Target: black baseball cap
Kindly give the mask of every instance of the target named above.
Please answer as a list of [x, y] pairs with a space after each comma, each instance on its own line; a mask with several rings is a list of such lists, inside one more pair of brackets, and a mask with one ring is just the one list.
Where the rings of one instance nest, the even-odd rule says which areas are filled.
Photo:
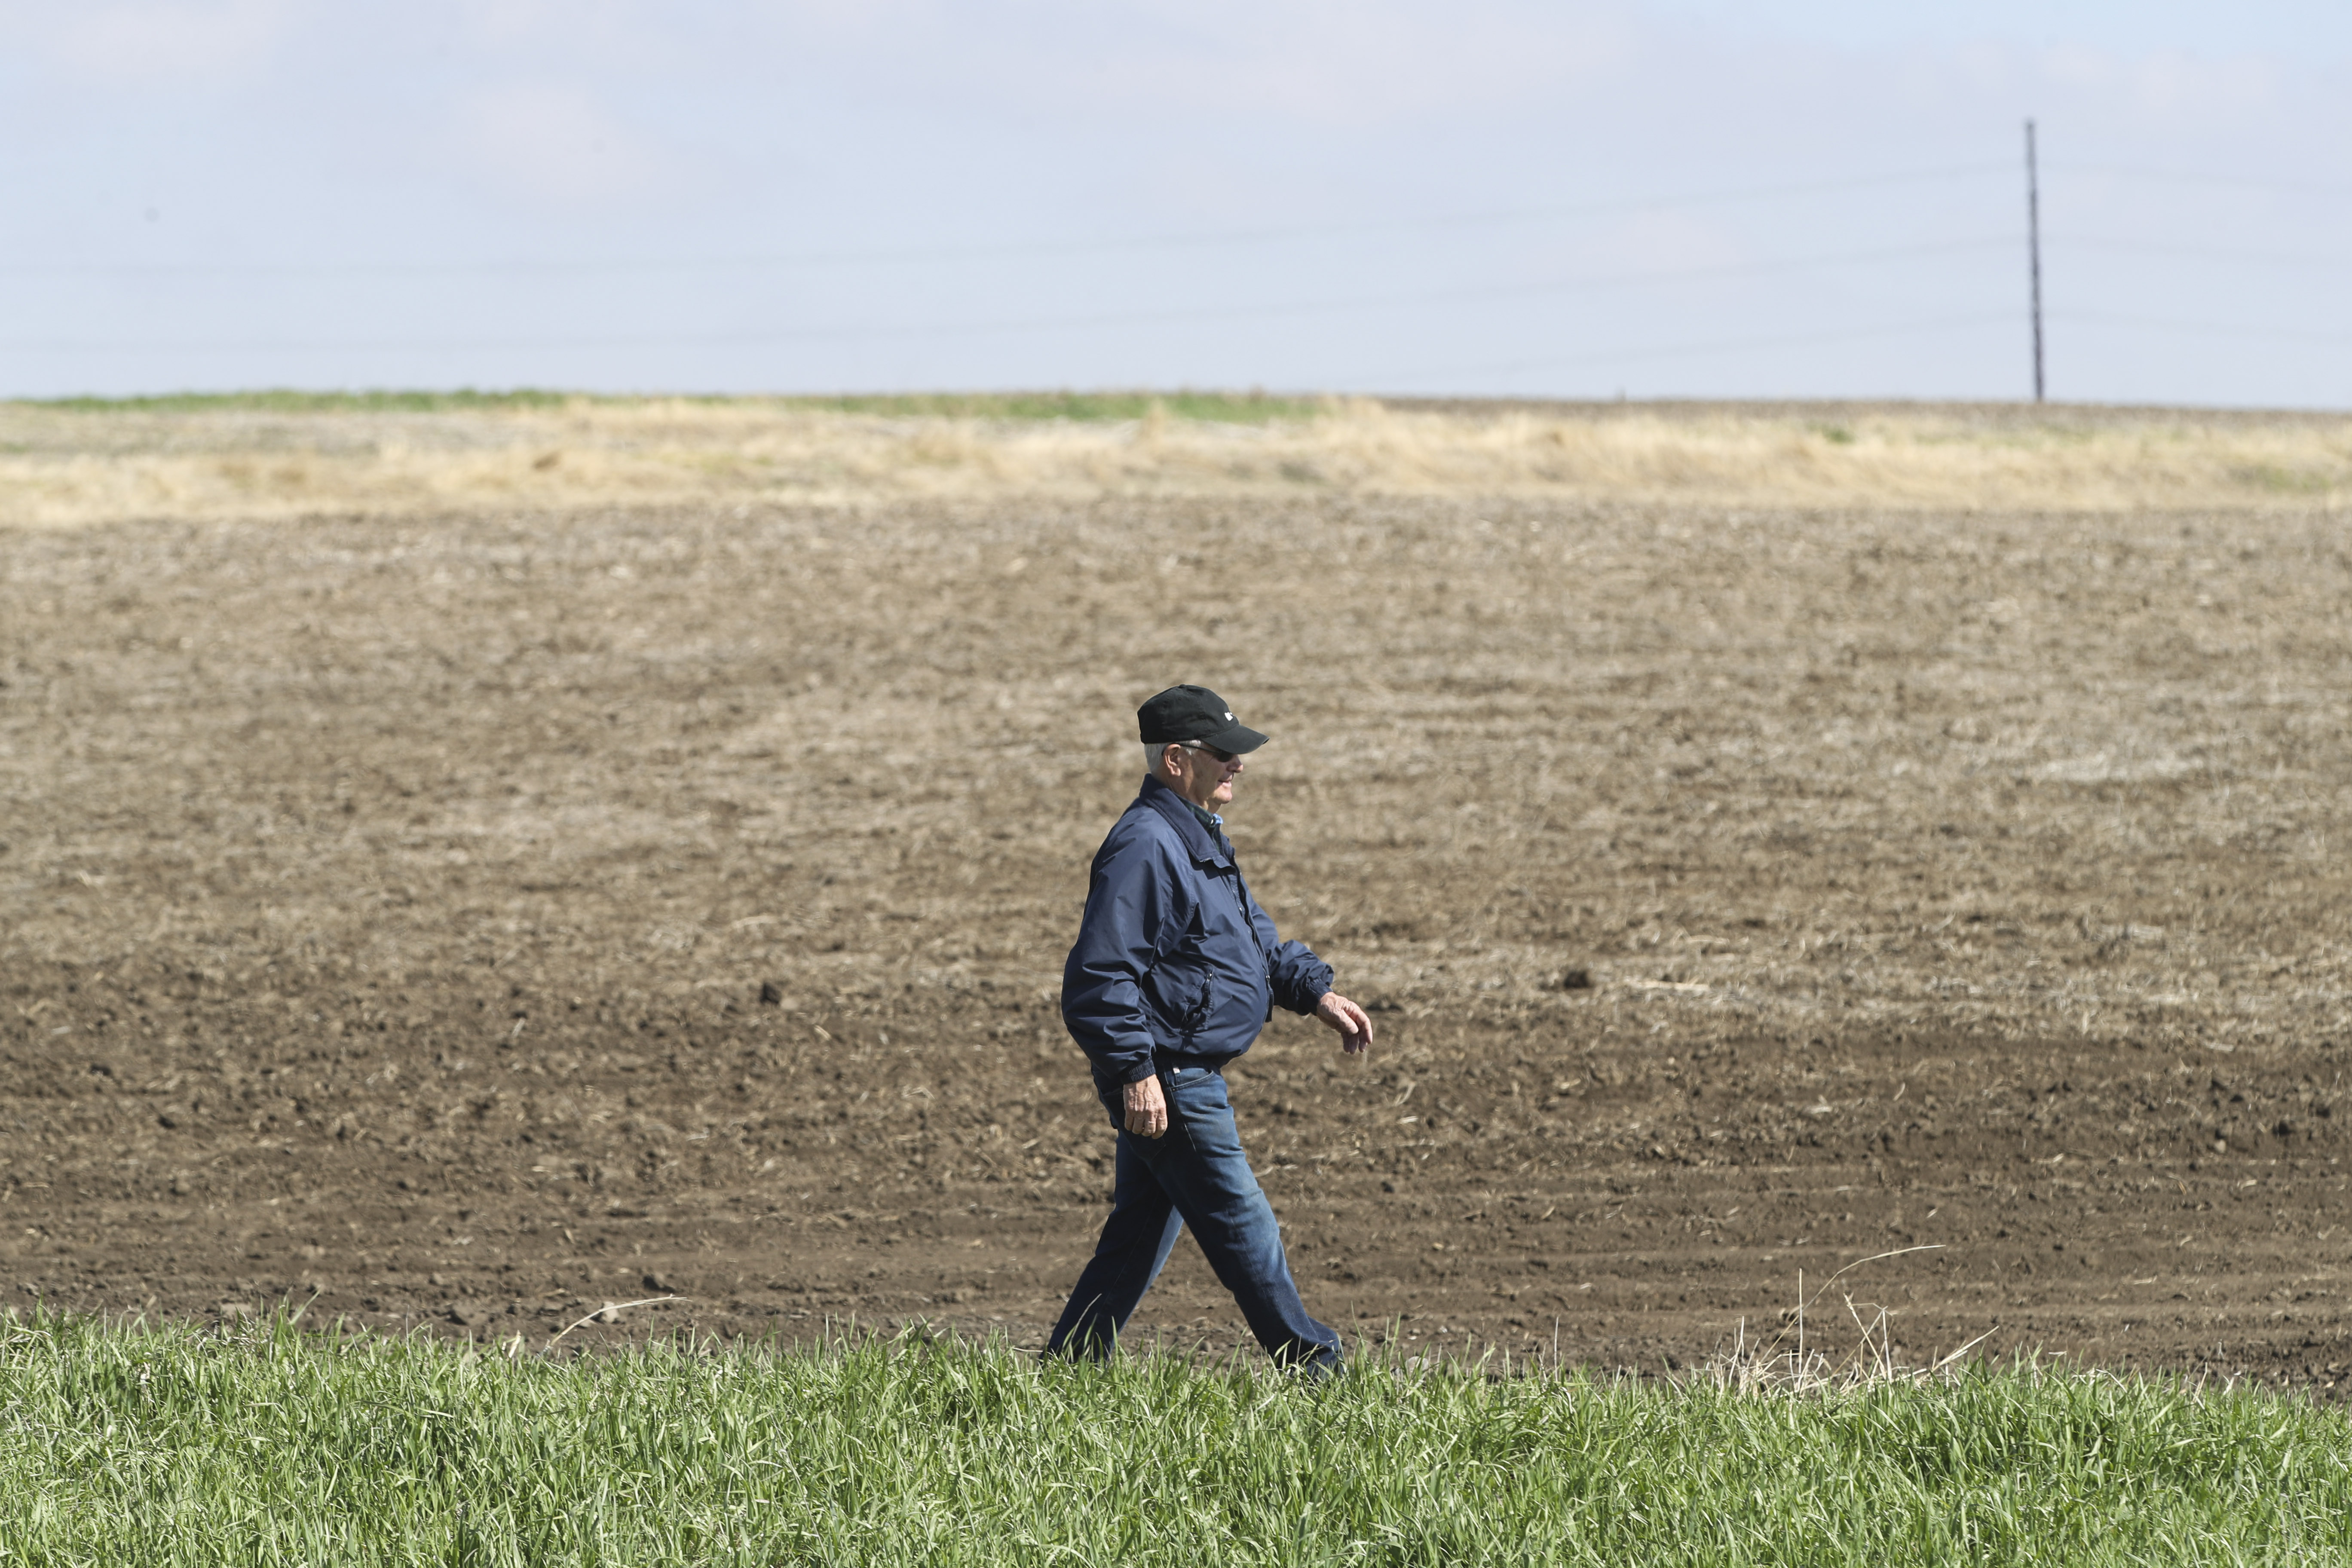
[[1228, 704], [1214, 692], [1202, 686], [1185, 684], [1171, 687], [1149, 699], [1138, 710], [1142, 742], [1148, 745], [1196, 742], [1226, 752], [1242, 753], [1255, 750], [1266, 742], [1266, 735], [1238, 723]]

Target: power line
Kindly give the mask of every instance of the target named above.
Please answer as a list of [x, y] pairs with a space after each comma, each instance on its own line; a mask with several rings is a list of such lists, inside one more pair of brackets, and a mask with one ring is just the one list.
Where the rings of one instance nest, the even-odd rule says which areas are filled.
[[[1822, 181], [1431, 216], [1155, 234], [1098, 239], [912, 247], [597, 260], [527, 257], [498, 261], [352, 262], [55, 262], [0, 266], [0, 277], [252, 277], [315, 278], [614, 275], [678, 271], [812, 268], [1105, 254], [1140, 250], [1227, 247], [1375, 233], [1440, 232], [1550, 222], [1572, 218], [1732, 204], [1931, 182], [2007, 171], [2000, 163], [1976, 163]], [[2352, 188], [2122, 165], [2059, 162], [2046, 165], [2056, 171], [2151, 181], [2352, 199]]]
[[[523, 258], [503, 261], [26, 264], [0, 267], [0, 277], [310, 278], [328, 279], [597, 275], [928, 263], [1261, 245], [1355, 235], [1469, 231], [1620, 214], [1668, 211], [1918, 184], [2013, 170], [2012, 163], [1980, 163], [1822, 181], [1448, 215], [1073, 240], [715, 257], [592, 260]], [[0, 345], [0, 352], [25, 353], [324, 353], [570, 350], [677, 346], [752, 348], [787, 343], [947, 338], [1192, 322], [1248, 321], [1746, 278], [2009, 247], [2013, 236], [1660, 270], [1651, 269], [1385, 294], [1225, 306], [1191, 306], [932, 323], [891, 323], [587, 337], [352, 341], [31, 342]], [[1803, 347], [1977, 327], [2013, 318], [1979, 314], [1892, 323], [1830, 332], [1727, 339], [1406, 373], [1375, 379], [1389, 383]], [[2087, 236], [2068, 239], [2061, 232], [2059, 248], [2168, 257], [2242, 265], [2347, 268], [2347, 259]], [[2352, 333], [2172, 320], [2095, 311], [2056, 311], [2051, 319], [2067, 323], [2331, 345], [2352, 342]], [[2352, 188], [2107, 164], [2062, 162], [2042, 165], [2061, 173], [2352, 199]]]
[[2157, 183], [2188, 184], [2347, 199], [2352, 199], [2352, 187], [2285, 182], [2123, 165], [2061, 162], [2048, 166], [2061, 172], [2097, 174]]
[[2226, 336], [2308, 343], [2335, 344], [2352, 342], [2352, 332], [2221, 323], [2196, 322], [2108, 312], [2071, 310], [2061, 313], [2058, 319], [2073, 323], [2121, 326], [2191, 334]]
[[1570, 218], [1736, 204], [1966, 177], [2003, 168], [1990, 163], [1758, 187], [1433, 216], [1295, 225], [1070, 241], [593, 261], [551, 258], [400, 263], [158, 262], [30, 263], [0, 267], [5, 277], [441, 277], [463, 275], [584, 275], [896, 264], [1226, 247], [1378, 233], [1434, 232], [1546, 223]]
[[2062, 237], [2054, 243], [2063, 247], [2100, 250], [2126, 254], [2144, 254], [2239, 263], [2352, 270], [2352, 258], [2231, 250], [2220, 248], [2086, 237]]
[[746, 331], [553, 339], [226, 342], [33, 342], [0, 344], [12, 353], [351, 352], [609, 348], [658, 346], [755, 346], [784, 342], [961, 336], [1197, 321], [1255, 320], [1531, 297], [1605, 289], [1748, 277], [2005, 247], [2014, 244], [2014, 237], [2001, 237], [1661, 271], [1656, 269], [1513, 284], [1469, 287], [1404, 294], [1307, 300], [1253, 306], [1183, 308], [966, 322], [806, 328]]

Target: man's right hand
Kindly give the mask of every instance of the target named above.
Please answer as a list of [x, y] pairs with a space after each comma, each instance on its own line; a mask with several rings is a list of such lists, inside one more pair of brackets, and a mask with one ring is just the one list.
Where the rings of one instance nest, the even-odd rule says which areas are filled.
[[1160, 1084], [1156, 1075], [1124, 1085], [1125, 1128], [1128, 1131], [1148, 1139], [1157, 1139], [1165, 1133], [1168, 1125], [1167, 1108]]

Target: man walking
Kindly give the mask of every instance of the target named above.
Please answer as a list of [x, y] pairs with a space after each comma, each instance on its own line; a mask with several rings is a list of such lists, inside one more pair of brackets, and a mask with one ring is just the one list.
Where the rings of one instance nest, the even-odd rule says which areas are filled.
[[1104, 1358], [1188, 1225], [1221, 1282], [1233, 1293], [1255, 1339], [1278, 1363], [1327, 1373], [1339, 1363], [1339, 1334], [1307, 1314], [1287, 1266], [1276, 1220], [1241, 1146], [1222, 1069], [1249, 1047], [1277, 1005], [1327, 1023], [1351, 1056], [1370, 1047], [1373, 1026], [1363, 1009], [1331, 990], [1332, 970], [1300, 942], [1279, 942], [1275, 925], [1247, 890], [1222, 824], [1244, 761], [1267, 737], [1241, 724], [1215, 692], [1182, 684], [1155, 695], [1138, 710], [1149, 772], [1140, 792], [1096, 853], [1081, 931], [1066, 964], [1061, 1005], [1066, 1027], [1088, 1056], [1097, 1091], [1118, 1131], [1112, 1211], [1047, 1347], [1046, 1354]]

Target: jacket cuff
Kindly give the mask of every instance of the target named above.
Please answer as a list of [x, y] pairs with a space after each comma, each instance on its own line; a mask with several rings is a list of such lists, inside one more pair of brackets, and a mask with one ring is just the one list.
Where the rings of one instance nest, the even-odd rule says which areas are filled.
[[1146, 1061], [1130, 1069], [1128, 1075], [1119, 1081], [1123, 1083], [1136, 1083], [1156, 1076], [1156, 1068], [1151, 1062]]
[[1323, 997], [1336, 988], [1328, 979], [1320, 982], [1309, 981], [1300, 985], [1288, 997], [1277, 998], [1278, 1005], [1300, 1016], [1312, 1016]]

